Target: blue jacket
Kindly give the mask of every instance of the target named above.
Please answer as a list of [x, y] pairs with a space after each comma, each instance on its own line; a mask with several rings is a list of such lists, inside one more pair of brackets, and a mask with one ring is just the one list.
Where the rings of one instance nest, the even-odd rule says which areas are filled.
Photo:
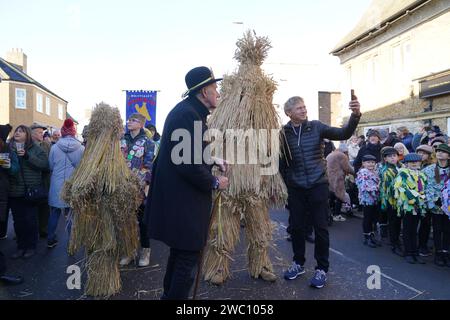
[[300, 188], [311, 188], [319, 184], [328, 183], [326, 168], [326, 162], [324, 158], [324, 143], [323, 139], [336, 140], [346, 140], [351, 137], [359, 122], [360, 117], [351, 115], [348, 124], [342, 128], [331, 127], [319, 121], [308, 121], [301, 125], [299, 134], [290, 122], [283, 127], [281, 134], [281, 141], [282, 145], [281, 149], [280, 172], [287, 187]]
[[73, 172], [80, 162], [84, 152], [84, 148], [78, 140], [71, 136], [67, 136], [59, 139], [57, 143], [51, 147], [49, 158], [49, 165], [51, 172], [52, 170], [51, 176], [48, 203], [50, 206], [58, 208], [66, 208], [70, 206], [60, 199], [60, 193], [63, 186], [64, 182], [70, 178]]
[[408, 133], [402, 140], [402, 142], [406, 147], [410, 153], [416, 151], [413, 148], [412, 144], [413, 140], [413, 135], [412, 133]]

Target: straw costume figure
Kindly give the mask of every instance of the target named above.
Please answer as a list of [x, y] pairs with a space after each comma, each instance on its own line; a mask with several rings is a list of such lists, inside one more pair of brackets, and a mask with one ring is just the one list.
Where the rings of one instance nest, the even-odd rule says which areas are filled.
[[87, 144], [83, 158], [71, 178], [65, 183], [62, 193], [62, 198], [73, 208], [73, 225], [68, 250], [71, 255], [85, 247], [86, 252], [86, 263], [87, 275], [86, 294], [92, 296], [104, 296], [108, 297], [119, 292], [121, 288], [121, 283], [118, 265], [120, 257], [133, 255], [137, 249], [139, 240], [137, 219], [135, 213], [140, 203], [139, 182], [138, 178], [130, 172], [121, 153], [119, 140], [123, 129], [119, 110], [101, 102], [93, 111], [89, 125]]
[[[221, 154], [229, 163], [229, 176], [230, 186], [228, 190], [222, 193], [212, 215], [213, 219], [205, 253], [204, 268], [205, 280], [217, 285], [223, 284], [231, 275], [229, 265], [240, 234], [241, 218], [244, 222], [248, 247], [248, 267], [250, 276], [268, 281], [275, 281], [276, 277], [268, 254], [268, 250], [272, 240], [272, 225], [269, 215], [269, 206], [284, 207], [287, 195], [286, 188], [277, 170], [269, 175], [261, 175], [261, 168], [265, 167], [260, 158], [251, 165], [249, 160], [242, 164], [236, 164], [240, 146], [248, 156], [251, 148], [256, 144], [256, 154], [261, 152], [278, 160], [280, 150], [272, 150], [271, 142], [274, 137], [278, 141], [279, 122], [272, 100], [276, 85], [274, 81], [263, 73], [261, 66], [271, 46], [268, 38], [256, 36], [249, 31], [237, 43], [235, 58], [239, 63], [238, 72], [225, 77], [222, 84], [220, 105], [210, 119], [209, 128], [224, 132], [231, 129], [244, 131], [231, 137], [227, 132], [218, 149], [222, 148]], [[260, 129], [267, 129], [268, 137], [263, 140], [249, 142], [245, 140], [245, 133], [254, 128], [257, 135]], [[270, 129], [275, 129], [276, 135]]]

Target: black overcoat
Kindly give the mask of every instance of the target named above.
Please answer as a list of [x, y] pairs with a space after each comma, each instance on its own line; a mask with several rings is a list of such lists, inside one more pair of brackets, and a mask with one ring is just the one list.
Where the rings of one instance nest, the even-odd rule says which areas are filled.
[[[199, 251], [204, 247], [206, 242], [212, 203], [212, 190], [215, 179], [211, 172], [211, 166], [205, 163], [202, 154], [207, 145], [202, 138], [204, 133], [207, 129], [206, 121], [209, 111], [196, 97], [189, 97], [175, 106], [166, 118], [159, 151], [154, 164], [148, 200], [145, 212], [145, 220], [150, 238], [164, 242], [170, 247], [182, 250]], [[188, 163], [177, 163], [179, 155], [184, 156]], [[197, 145], [200, 152], [194, 153], [195, 139], [197, 139]], [[185, 149], [181, 150], [183, 145]]]

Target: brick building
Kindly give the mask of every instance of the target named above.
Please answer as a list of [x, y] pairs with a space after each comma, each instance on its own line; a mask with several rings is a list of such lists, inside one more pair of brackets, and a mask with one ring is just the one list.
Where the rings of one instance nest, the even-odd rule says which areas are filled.
[[15, 49], [7, 53], [6, 59], [0, 58], [0, 123], [6, 124], [7, 123], [11, 124], [14, 128], [21, 124], [30, 125], [33, 123], [38, 123], [51, 129], [56, 128], [60, 128], [67, 116], [67, 106], [68, 102], [31, 77], [27, 73], [27, 56], [20, 50]]
[[346, 92], [353, 88], [361, 102], [363, 115], [359, 128], [360, 133], [372, 127], [383, 127], [393, 130], [405, 124], [411, 132], [416, 132], [418, 127], [424, 124], [438, 125], [447, 133], [450, 128], [450, 1], [430, 0], [373, 0], [370, 6], [354, 29], [337, 44], [331, 53], [340, 59], [346, 78], [341, 90]]

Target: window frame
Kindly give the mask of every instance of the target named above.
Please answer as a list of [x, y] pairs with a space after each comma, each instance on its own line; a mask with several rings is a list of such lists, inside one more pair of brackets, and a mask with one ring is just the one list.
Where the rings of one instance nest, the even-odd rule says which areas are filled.
[[51, 101], [50, 97], [46, 97], [45, 106], [45, 113], [50, 116], [51, 114]]
[[64, 107], [63, 105], [58, 103], [58, 119], [60, 120], [64, 120]]
[[43, 99], [43, 95], [41, 93], [37, 92], [36, 95], [36, 111], [42, 113], [44, 113]]
[[[27, 94], [26, 89], [22, 88], [15, 88], [15, 108], [18, 109], [25, 110], [27, 109], [26, 102], [26, 98]], [[19, 98], [18, 95], [18, 92], [23, 92], [24, 94], [24, 96]], [[19, 99], [22, 101], [23, 101], [23, 107], [19, 106], [18, 103]]]

